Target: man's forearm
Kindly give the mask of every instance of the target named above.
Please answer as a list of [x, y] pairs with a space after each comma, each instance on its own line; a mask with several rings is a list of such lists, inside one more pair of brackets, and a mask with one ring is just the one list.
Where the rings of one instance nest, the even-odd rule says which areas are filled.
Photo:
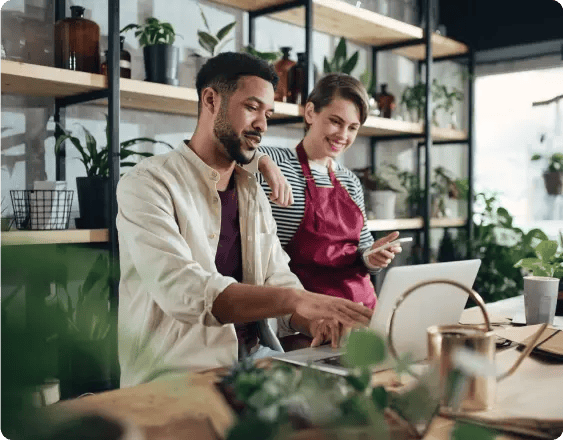
[[222, 323], [241, 323], [257, 321], [262, 319], [286, 315], [294, 312], [297, 295], [297, 291], [291, 288], [269, 287], [252, 285], [239, 283], [235, 283], [230, 285], [215, 299], [212, 310], [213, 315]]

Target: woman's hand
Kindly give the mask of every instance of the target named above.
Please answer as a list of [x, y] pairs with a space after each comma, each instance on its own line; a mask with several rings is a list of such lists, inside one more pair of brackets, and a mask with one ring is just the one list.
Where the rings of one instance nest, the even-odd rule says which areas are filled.
[[[370, 255], [366, 259], [369, 264], [375, 267], [382, 268], [386, 268], [392, 261], [396, 255], [402, 251], [400, 244], [396, 245]], [[399, 236], [399, 232], [395, 231], [380, 239], [374, 242], [373, 246], [367, 251], [374, 249], [387, 243], [397, 239]]]
[[270, 200], [281, 207], [286, 207], [292, 205], [294, 201], [291, 186], [279, 168], [275, 163], [268, 155], [265, 155], [259, 158], [258, 169], [268, 184], [271, 190]]

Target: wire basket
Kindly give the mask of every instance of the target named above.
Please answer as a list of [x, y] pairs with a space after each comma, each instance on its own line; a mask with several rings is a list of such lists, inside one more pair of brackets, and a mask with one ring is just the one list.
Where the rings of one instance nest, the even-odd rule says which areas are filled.
[[10, 193], [14, 214], [16, 228], [20, 230], [59, 230], [68, 229], [73, 196], [74, 190], [11, 190]]

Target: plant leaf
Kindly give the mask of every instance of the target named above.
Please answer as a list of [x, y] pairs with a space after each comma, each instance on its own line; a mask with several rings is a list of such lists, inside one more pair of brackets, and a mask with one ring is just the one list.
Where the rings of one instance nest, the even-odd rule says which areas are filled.
[[383, 410], [388, 406], [388, 396], [387, 392], [383, 386], [378, 386], [372, 390], [372, 399], [374, 403], [378, 409]]
[[208, 50], [213, 51], [215, 47], [219, 42], [216, 37], [210, 34], [203, 31], [198, 31], [199, 40], [205, 42], [205, 46], [203, 47]]
[[356, 51], [349, 60], [346, 61], [342, 67], [342, 72], [347, 74], [350, 75], [352, 71], [355, 67], [358, 61], [359, 55], [359, 51]]
[[386, 349], [384, 341], [378, 334], [368, 329], [355, 330], [351, 332], [348, 341], [344, 360], [346, 364], [352, 367], [368, 367], [382, 362], [386, 357]]
[[543, 241], [535, 247], [535, 251], [539, 258], [543, 260], [544, 263], [547, 263], [551, 258], [555, 256], [558, 246], [556, 241], [552, 240]]
[[345, 38], [341, 37], [334, 54], [334, 60], [340, 59], [344, 61], [347, 57], [347, 51]]
[[236, 24], [236, 21], [232, 21], [234, 22], [228, 24], [222, 28], [218, 31], [216, 36], [219, 41], [220, 41], [227, 36], [228, 33], [233, 29]]
[[477, 439], [482, 440], [492, 440], [496, 438], [497, 432], [495, 430], [488, 428], [463, 422], [456, 422], [453, 430], [451, 440], [473, 440]]
[[215, 54], [218, 54], [227, 43], [233, 40], [233, 38], [229, 38], [229, 39], [221, 41], [217, 46], [215, 49]]
[[199, 6], [201, 16], [204, 23], [205, 28], [210, 32], [211, 32], [211, 30], [209, 26], [205, 15], [203, 11], [203, 10], [199, 4], [198, 3], [198, 8]]

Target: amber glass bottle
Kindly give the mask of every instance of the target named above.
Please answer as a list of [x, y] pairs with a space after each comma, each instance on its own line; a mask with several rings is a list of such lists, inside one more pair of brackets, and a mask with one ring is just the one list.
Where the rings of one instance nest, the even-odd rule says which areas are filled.
[[376, 100], [381, 113], [381, 116], [387, 118], [391, 118], [392, 113], [396, 106], [395, 99], [394, 95], [390, 94], [387, 90], [387, 84], [381, 84], [381, 93], [376, 95]]
[[283, 53], [283, 57], [276, 62], [274, 66], [275, 70], [278, 75], [279, 79], [278, 85], [275, 94], [275, 100], [281, 102], [286, 102], [288, 97], [288, 74], [290, 69], [296, 64], [293, 60], [289, 59], [289, 55], [292, 47], [282, 47], [281, 50]]
[[[129, 52], [124, 49], [124, 45], [125, 37], [120, 35], [120, 63], [119, 61], [120, 69], [120, 78], [131, 78], [131, 56]], [[101, 66], [101, 73], [107, 76], [108, 70], [108, 51], [104, 51], [105, 59]]]
[[71, 16], [58, 21], [55, 25], [55, 63], [56, 67], [82, 71], [93, 73], [99, 73], [100, 69], [100, 55], [99, 50], [100, 30], [98, 25], [94, 22], [83, 17], [84, 13], [84, 7], [78, 6], [71, 6]]
[[304, 105], [306, 98], [305, 90], [306, 82], [305, 84], [306, 72], [306, 53], [298, 53], [297, 56], [298, 59], [296, 64], [291, 67], [288, 72], [288, 93], [287, 102]]

